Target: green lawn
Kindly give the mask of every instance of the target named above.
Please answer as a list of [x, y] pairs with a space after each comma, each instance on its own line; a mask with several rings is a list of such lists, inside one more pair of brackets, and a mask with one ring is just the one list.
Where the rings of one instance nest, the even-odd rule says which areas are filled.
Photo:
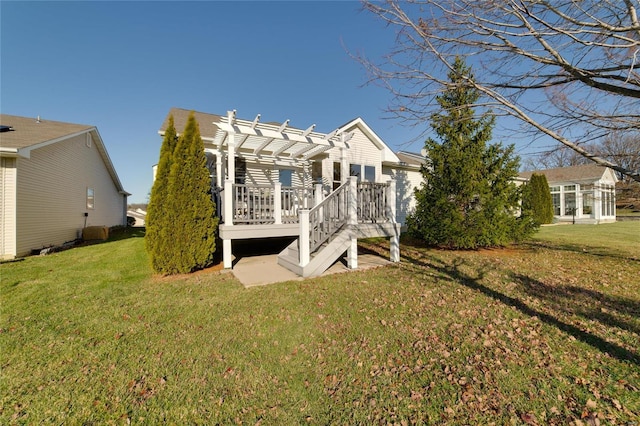
[[[0, 357], [0, 424], [231, 424], [370, 424], [374, 423], [539, 424], [614, 424], [639, 424], [640, 404], [640, 221], [593, 226], [545, 226], [531, 242], [507, 249], [458, 252], [428, 249], [404, 240], [402, 247], [403, 263], [379, 269], [244, 289], [231, 273], [205, 272], [179, 277], [154, 277], [148, 268], [142, 235], [0, 265], [1, 282]], [[363, 250], [388, 252], [385, 241], [363, 243]]]

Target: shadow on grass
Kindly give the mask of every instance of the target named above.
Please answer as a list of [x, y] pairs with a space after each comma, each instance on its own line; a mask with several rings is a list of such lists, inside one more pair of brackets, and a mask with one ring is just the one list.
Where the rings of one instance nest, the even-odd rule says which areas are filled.
[[109, 237], [105, 242], [119, 241], [131, 238], [142, 238], [145, 236], [146, 228], [144, 227], [120, 227], [110, 230]]
[[520, 245], [531, 248], [542, 248], [572, 252], [593, 256], [621, 260], [640, 262], [640, 257], [631, 255], [629, 254], [612, 252], [611, 249], [604, 247], [585, 246], [576, 244], [562, 243], [553, 244], [540, 241], [532, 242], [521, 243]]
[[[572, 324], [565, 322], [557, 317], [530, 307], [524, 301], [491, 288], [481, 283], [484, 277], [484, 271], [478, 271], [478, 277], [474, 278], [462, 271], [461, 267], [465, 265], [464, 260], [458, 259], [452, 265], [448, 265], [435, 257], [424, 253], [424, 258], [420, 259], [404, 252], [403, 259], [417, 267], [427, 268], [437, 271], [454, 282], [481, 293], [516, 309], [526, 315], [539, 318], [543, 322], [560, 330], [614, 358], [623, 361], [628, 361], [640, 366], [640, 354], [608, 341], [599, 336], [583, 330]], [[526, 276], [514, 274], [513, 278], [521, 285], [525, 287], [537, 288], [545, 294], [544, 300], [553, 296], [553, 289], [544, 289], [545, 284]], [[639, 307], [637, 303], [623, 299], [621, 306], [616, 308], [630, 315], [636, 315]], [[608, 298], [608, 306], [615, 306], [620, 300], [603, 295], [599, 293], [589, 295], [589, 290], [579, 289], [582, 293], [583, 297]], [[610, 318], [606, 318], [605, 324], [628, 329], [630, 325], [619, 320]], [[576, 290], [566, 289], [567, 294], [578, 293]], [[598, 319], [597, 315], [593, 315], [593, 319]]]
[[520, 288], [524, 292], [543, 301], [552, 311], [578, 315], [584, 318], [596, 321], [610, 327], [615, 327], [635, 333], [640, 335], [640, 327], [619, 317], [621, 316], [640, 317], [640, 303], [627, 298], [611, 296], [597, 291], [576, 286], [551, 286], [522, 274], [511, 273], [510, 277]]

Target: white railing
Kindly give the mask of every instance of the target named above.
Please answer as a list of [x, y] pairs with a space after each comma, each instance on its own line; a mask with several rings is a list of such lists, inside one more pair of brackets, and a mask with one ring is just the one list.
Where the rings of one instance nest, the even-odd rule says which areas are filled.
[[281, 219], [282, 223], [298, 223], [299, 219], [298, 211], [302, 209], [309, 209], [315, 205], [314, 198], [314, 191], [312, 188], [298, 187], [281, 187]]
[[390, 183], [359, 182], [357, 188], [357, 211], [358, 223], [377, 223], [386, 222], [390, 220], [389, 214], [391, 210], [389, 207], [390, 203], [389, 194]]
[[[296, 187], [283, 187], [278, 182], [274, 185], [231, 184], [232, 189], [231, 212], [233, 224], [277, 224], [298, 223], [298, 210], [312, 208], [315, 204], [314, 188]], [[224, 220], [227, 224], [231, 221]]]
[[309, 250], [312, 252], [325, 242], [343, 226], [347, 223], [348, 218], [349, 196], [349, 181], [339, 187], [320, 203], [308, 212], [309, 228]]
[[247, 224], [265, 224], [274, 222], [274, 187], [267, 185], [257, 185], [233, 184], [233, 223], [236, 224], [242, 223]]

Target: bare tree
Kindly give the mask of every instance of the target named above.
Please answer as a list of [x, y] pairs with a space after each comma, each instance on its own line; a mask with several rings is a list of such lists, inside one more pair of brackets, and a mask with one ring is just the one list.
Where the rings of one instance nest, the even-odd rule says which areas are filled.
[[[624, 134], [612, 133], [603, 139], [601, 143], [597, 146], [597, 151], [599, 155], [629, 170], [640, 170], [640, 133], [630, 133]], [[630, 177], [622, 176], [622, 180], [628, 183], [632, 180]]]
[[477, 111], [491, 109], [495, 114], [516, 117], [535, 133], [549, 136], [590, 160], [640, 181], [640, 172], [603, 158], [585, 148], [586, 144], [597, 142], [613, 132], [621, 135], [640, 130], [640, 25], [637, 14], [640, 0], [392, 0], [383, 3], [365, 0], [364, 8], [378, 16], [397, 31], [395, 48], [378, 63], [363, 56], [357, 57], [369, 72], [372, 80], [383, 84], [394, 95], [389, 111], [408, 121], [424, 123], [438, 107], [434, 97], [450, 84], [446, 79], [456, 56], [461, 56], [474, 67], [473, 85], [484, 95], [484, 102], [473, 105]]
[[[566, 146], [560, 144], [560, 146], [543, 152], [534, 158], [529, 158], [523, 163], [527, 170], [535, 170], [582, 165], [588, 164], [592, 161]], [[597, 153], [601, 152], [590, 147], [586, 148], [591, 152]]]

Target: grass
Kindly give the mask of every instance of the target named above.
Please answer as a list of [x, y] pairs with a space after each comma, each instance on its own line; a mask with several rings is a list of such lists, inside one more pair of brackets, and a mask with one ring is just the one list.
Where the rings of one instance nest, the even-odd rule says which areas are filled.
[[[640, 223], [627, 222], [594, 226], [556, 226], [543, 228], [533, 241], [507, 249], [460, 252], [433, 250], [404, 240], [401, 264], [378, 269], [245, 289], [228, 273], [207, 272], [175, 277], [156, 277], [149, 271], [142, 235], [0, 265], [2, 308], [0, 323], [1, 354], [0, 415], [1, 424], [67, 423], [72, 424], [299, 424], [444, 423], [467, 424], [596, 424], [637, 424], [640, 420]], [[361, 249], [388, 253], [385, 241], [368, 241]]]
[[616, 211], [616, 215], [619, 216], [629, 216], [640, 217], [640, 211], [635, 210], [630, 208], [617, 208]]

